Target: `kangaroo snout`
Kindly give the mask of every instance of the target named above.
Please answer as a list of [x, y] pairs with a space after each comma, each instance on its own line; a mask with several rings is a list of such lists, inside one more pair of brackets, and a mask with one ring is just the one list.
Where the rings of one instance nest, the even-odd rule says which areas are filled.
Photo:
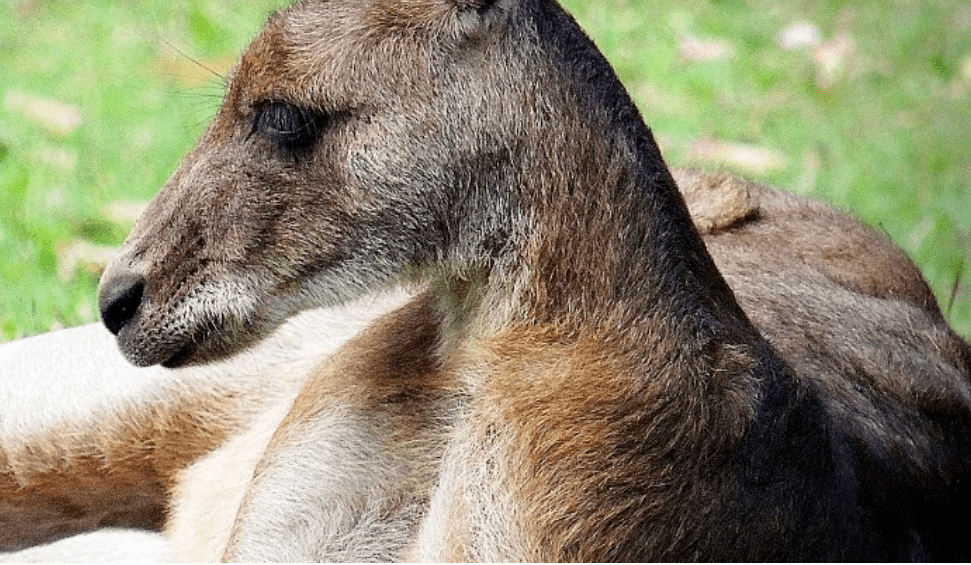
[[[289, 310], [269, 298], [263, 298], [267, 277], [234, 271], [230, 261], [218, 262], [205, 257], [207, 250], [187, 245], [143, 247], [137, 236], [108, 267], [102, 277], [99, 289], [99, 311], [104, 325], [116, 337], [119, 348], [128, 361], [137, 366], [144, 367], [160, 364], [168, 368], [225, 357], [256, 342], [282, 322]], [[265, 311], [259, 308], [264, 303], [271, 304]], [[173, 275], [170, 279], [159, 275], [166, 272]]]
[[148, 282], [142, 271], [128, 261], [116, 258], [105, 271], [100, 282], [98, 295], [100, 316], [105, 327], [116, 337], [120, 349], [128, 361], [137, 366], [148, 366], [168, 361], [177, 347], [175, 343], [178, 339], [164, 338], [153, 331], [145, 332], [146, 322], [152, 322], [154, 317]]
[[142, 276], [134, 273], [125, 273], [106, 276], [102, 281], [99, 293], [99, 305], [100, 313], [103, 323], [111, 333], [117, 336], [122, 329], [134, 318], [141, 304], [145, 287], [145, 281]]

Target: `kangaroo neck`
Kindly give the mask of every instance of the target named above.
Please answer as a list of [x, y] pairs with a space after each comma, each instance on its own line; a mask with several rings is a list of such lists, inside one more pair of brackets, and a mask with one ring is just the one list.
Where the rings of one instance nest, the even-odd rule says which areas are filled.
[[[741, 331], [757, 337], [706, 250], [651, 133], [626, 91], [598, 51], [564, 13], [554, 12], [522, 18], [529, 23], [516, 39], [518, 48], [501, 51], [524, 60], [503, 61], [503, 74], [480, 68], [480, 74], [495, 78], [497, 96], [470, 98], [468, 127], [484, 129], [476, 153], [489, 156], [476, 166], [487, 171], [454, 201], [458, 203], [442, 224], [448, 226], [448, 254], [457, 265], [485, 265], [481, 292], [476, 283], [462, 285], [474, 303], [488, 304], [497, 321], [510, 316], [525, 324], [555, 325], [568, 332], [594, 327], [612, 328], [662, 323], [697, 336], [716, 336]], [[511, 113], [516, 119], [495, 123]], [[498, 65], [499, 55], [485, 62]]]
[[532, 319], [561, 323], [637, 324], [639, 320], [663, 319], [701, 333], [720, 332], [722, 327], [747, 323], [730, 290], [711, 259], [693, 225], [685, 204], [651, 137], [616, 143], [584, 148], [589, 154], [571, 159], [572, 165], [553, 176], [566, 181], [564, 186], [543, 189], [542, 193], [551, 195], [547, 202], [540, 202], [533, 214], [527, 248], [522, 255], [526, 267], [522, 273], [530, 279], [521, 298]]

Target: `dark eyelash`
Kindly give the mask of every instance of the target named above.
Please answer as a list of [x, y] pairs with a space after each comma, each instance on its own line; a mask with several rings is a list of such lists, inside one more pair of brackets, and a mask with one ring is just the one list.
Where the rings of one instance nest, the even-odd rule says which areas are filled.
[[326, 122], [326, 115], [320, 112], [305, 108], [281, 101], [267, 101], [259, 104], [256, 108], [253, 120], [253, 132], [258, 133], [272, 143], [289, 152], [304, 152], [313, 148], [319, 137], [320, 133]]

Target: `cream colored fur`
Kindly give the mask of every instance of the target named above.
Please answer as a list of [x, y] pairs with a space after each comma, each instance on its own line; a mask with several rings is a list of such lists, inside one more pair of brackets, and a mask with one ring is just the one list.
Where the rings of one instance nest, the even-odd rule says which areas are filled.
[[[140, 531], [112, 530], [83, 535], [13, 553], [0, 553], [0, 562], [81, 561], [171, 561], [216, 561], [221, 558], [242, 497], [270, 438], [312, 368], [383, 313], [404, 301], [409, 294], [399, 291], [331, 310], [312, 310], [295, 317], [257, 347], [226, 362], [172, 370], [155, 367], [141, 369], [133, 367], [121, 356], [111, 335], [99, 324], [86, 325], [0, 345], [0, 401], [6, 409], [0, 412], [0, 452], [9, 457], [44, 444], [58, 445], [57, 437], [41, 443], [35, 438], [45, 430], [67, 425], [81, 434], [93, 431], [111, 435], [114, 423], [125, 421], [132, 413], [147, 414], [179, 398], [226, 389], [249, 400], [241, 405], [252, 411], [251, 423], [223, 445], [182, 472], [173, 498], [172, 513], [165, 532], [167, 542], [155, 534]], [[41, 466], [67, 465], [73, 454], [54, 450], [41, 455]]]

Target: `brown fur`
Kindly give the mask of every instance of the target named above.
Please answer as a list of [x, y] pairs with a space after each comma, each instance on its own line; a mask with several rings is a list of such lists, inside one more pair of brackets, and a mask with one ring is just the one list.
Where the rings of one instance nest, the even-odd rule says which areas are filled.
[[238, 64], [212, 126], [143, 216], [101, 283], [102, 314], [126, 357], [136, 364], [177, 367], [212, 361], [247, 349], [301, 308], [339, 303], [399, 282], [421, 281], [431, 292], [380, 322], [311, 376], [263, 455], [233, 528], [227, 558], [263, 559], [581, 560], [856, 560], [961, 559], [968, 555], [959, 525], [949, 518], [971, 502], [971, 348], [948, 328], [919, 273], [902, 252], [876, 233], [828, 207], [720, 175], [679, 172], [683, 198], [651, 135], [610, 68], [569, 16], [548, 0], [307, 0], [273, 17]]
[[107, 526], [123, 526], [158, 529], [162, 524], [168, 496], [175, 483], [175, 475], [187, 464], [242, 428], [249, 410], [231, 394], [224, 396], [206, 394], [152, 407], [148, 411], [121, 414], [124, 420], [98, 422], [93, 430], [70, 423], [45, 429], [42, 436], [20, 438], [20, 445], [5, 444], [0, 456], [0, 497], [3, 501], [4, 514], [11, 513], [17, 517], [0, 530], [0, 546], [9, 549], [61, 537], [66, 534]]
[[[274, 433], [242, 505], [225, 556], [229, 560], [257, 558], [290, 561], [341, 561], [352, 559], [387, 561], [397, 558], [408, 539], [413, 538], [432, 487], [447, 433], [445, 428], [454, 409], [458, 385], [442, 372], [435, 355], [439, 344], [440, 320], [430, 296], [420, 296], [406, 306], [385, 316], [346, 344], [336, 355], [309, 376], [289, 413]], [[287, 488], [297, 481], [290, 479], [294, 460], [309, 452], [322, 458], [320, 466], [336, 468], [320, 475], [319, 484], [307, 484], [311, 494], [305, 495], [323, 515], [328, 528], [340, 531], [331, 541], [318, 532], [308, 534], [308, 545], [275, 545], [280, 538], [292, 539], [309, 521], [306, 514], [286, 512], [291, 519], [282, 525], [270, 524], [266, 517], [278, 504], [281, 486], [273, 482], [284, 476]], [[317, 501], [313, 493], [328, 492], [327, 478], [344, 473], [343, 465], [363, 482], [356, 489], [345, 479], [331, 496]], [[354, 435], [361, 422], [367, 422], [366, 440], [358, 444]], [[334, 457], [346, 445], [352, 446], [344, 457]], [[343, 508], [353, 504], [356, 512], [350, 515]], [[359, 460], [361, 450], [369, 455]]]

